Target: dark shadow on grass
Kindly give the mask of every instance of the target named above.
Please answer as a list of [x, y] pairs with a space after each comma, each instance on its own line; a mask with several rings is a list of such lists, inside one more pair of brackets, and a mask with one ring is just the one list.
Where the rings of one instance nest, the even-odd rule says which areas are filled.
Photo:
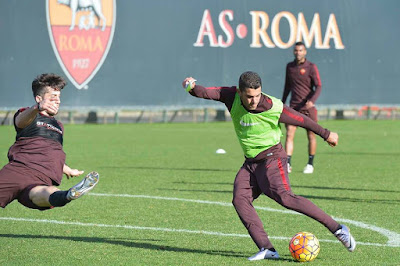
[[186, 171], [195, 171], [214, 172], [237, 172], [237, 170], [223, 169], [214, 169], [190, 168], [178, 168], [158, 167], [154, 167], [136, 166], [99, 166], [99, 168], [103, 168], [120, 169], [129, 169], [148, 170], [167, 170]]
[[[399, 191], [393, 190], [371, 189], [350, 188], [336, 187], [313, 186], [296, 185], [292, 185], [292, 188], [302, 188], [313, 189], [330, 190], [351, 191], [355, 191], [366, 192], [370, 191], [371, 192], [375, 192], [394, 193], [400, 193], [400, 189]], [[183, 181], [181, 182], [171, 182], [174, 184], [181, 184], [186, 185], [184, 184], [193, 185], [226, 185], [233, 186], [233, 181], [232, 183], [228, 182], [191, 182]]]
[[382, 199], [384, 200], [376, 199], [365, 199], [357, 198], [337, 197], [328, 197], [322, 196], [308, 195], [304, 195], [296, 194], [303, 197], [304, 197], [308, 199], [317, 199], [335, 201], [344, 201], [349, 202], [366, 203], [371, 204], [369, 203], [388, 204], [400, 204], [400, 200], [388, 200]]
[[[162, 245], [157, 245], [148, 243], [140, 242], [135, 242], [135, 240], [122, 240], [124, 239], [115, 240], [106, 238], [90, 237], [78, 237], [56, 236], [30, 235], [24, 234], [20, 235], [14, 234], [0, 234], [0, 238], [12, 238], [16, 239], [20, 238], [33, 239], [41, 239], [62, 240], [82, 242], [93, 243], [102, 243], [106, 244], [119, 245], [132, 248], [137, 248], [154, 250], [167, 251], [179, 252], [186, 253], [193, 253], [202, 254], [223, 256], [230, 257], [247, 258], [246, 254], [239, 253], [232, 251], [210, 250], [204, 250], [185, 248], [177, 247]], [[150, 240], [153, 241], [158, 241], [156, 240]]]
[[171, 182], [174, 184], [187, 184], [192, 185], [190, 184], [199, 185], [226, 185], [233, 186], [233, 181], [232, 183], [226, 182], [222, 183], [224, 182], [214, 182], [216, 183], [208, 182], [191, 182], [184, 181], [180, 182]]
[[292, 185], [292, 188], [308, 188], [313, 189], [332, 190], [337, 190], [344, 191], [342, 190], [349, 191], [356, 191], [365, 192], [369, 191], [374, 192], [386, 192], [399, 193], [400, 191], [392, 190], [373, 189], [368, 189], [352, 188], [334, 187], [313, 186], [296, 185]]
[[358, 156], [362, 155], [375, 156], [400, 156], [400, 153], [396, 152], [394, 153], [376, 152], [362, 152], [354, 151], [346, 152], [342, 151], [336, 152], [324, 152], [322, 151], [317, 153], [322, 154], [334, 155], [332, 154], [339, 155], [345, 155]]
[[200, 190], [192, 189], [174, 189], [162, 188], [157, 189], [160, 190], [174, 191], [189, 192], [196, 192], [213, 193], [228, 193], [232, 194], [232, 190], [206, 190], [198, 189]]

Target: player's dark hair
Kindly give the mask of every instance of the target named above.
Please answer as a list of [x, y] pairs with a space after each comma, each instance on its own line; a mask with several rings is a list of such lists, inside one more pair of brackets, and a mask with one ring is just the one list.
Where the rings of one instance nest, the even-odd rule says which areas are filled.
[[57, 90], [62, 90], [66, 84], [66, 81], [61, 76], [51, 73], [45, 73], [38, 76], [33, 80], [32, 84], [32, 88], [33, 96], [35, 97], [38, 95], [43, 96], [46, 92], [46, 87], [50, 87]]
[[244, 91], [248, 88], [257, 89], [262, 86], [262, 84], [260, 76], [256, 73], [251, 71], [247, 71], [247, 72], [242, 73], [239, 79], [239, 87], [240, 91]]
[[296, 41], [295, 46], [304, 46], [304, 48], [306, 48], [304, 43], [302, 42], [297, 42]]

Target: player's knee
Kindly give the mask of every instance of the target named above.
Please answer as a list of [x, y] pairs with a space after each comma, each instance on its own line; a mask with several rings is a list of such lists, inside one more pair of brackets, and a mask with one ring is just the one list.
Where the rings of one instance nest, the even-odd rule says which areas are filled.
[[290, 141], [293, 141], [295, 135], [295, 131], [293, 130], [288, 130], [286, 133], [286, 139]]
[[249, 202], [251, 203], [250, 199], [242, 195], [234, 195], [233, 198], [232, 203], [236, 210], [240, 209], [243, 205], [245, 205], [249, 204]]
[[17, 199], [22, 205], [28, 208], [40, 210], [46, 210], [51, 208], [51, 206], [42, 199], [37, 192], [41, 190], [37, 185], [30, 185], [21, 192]]
[[235, 195], [234, 194], [232, 201], [233, 206], [236, 208], [236, 206], [238, 206], [239, 205], [241, 200], [240, 197], [239, 197]]
[[49, 205], [47, 201], [42, 197], [38, 195], [33, 195], [35, 196], [31, 196], [30, 199], [34, 204], [40, 207], [44, 206]]
[[294, 137], [294, 135], [289, 135], [291, 134], [287, 133], [286, 138], [286, 143], [293, 143]]
[[36, 205], [40, 207], [50, 207], [49, 198], [51, 194], [58, 190], [56, 187], [50, 186], [37, 186], [32, 188], [29, 192], [29, 199]]

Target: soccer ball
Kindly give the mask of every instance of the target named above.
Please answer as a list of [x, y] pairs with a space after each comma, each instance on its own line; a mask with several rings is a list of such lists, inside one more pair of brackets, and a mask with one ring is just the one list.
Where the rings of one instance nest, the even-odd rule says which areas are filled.
[[317, 256], [319, 254], [320, 248], [319, 242], [315, 235], [311, 233], [307, 232], [300, 232], [295, 235], [291, 240], [289, 244], [289, 250], [292, 256], [296, 261], [303, 262], [308, 262], [314, 260]]

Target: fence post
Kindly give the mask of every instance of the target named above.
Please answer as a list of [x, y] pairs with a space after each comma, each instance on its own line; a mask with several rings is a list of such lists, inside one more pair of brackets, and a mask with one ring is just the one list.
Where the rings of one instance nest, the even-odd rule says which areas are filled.
[[103, 118], [103, 124], [107, 124], [107, 113], [108, 112], [104, 111]]
[[69, 111], [68, 114], [68, 120], [70, 124], [73, 124], [74, 123], [73, 118], [72, 111]]
[[204, 122], [208, 122], [208, 109], [206, 108], [204, 108]]
[[117, 110], [114, 115], [114, 122], [115, 124], [119, 124], [119, 113]]
[[369, 105], [367, 108], [367, 120], [369, 120], [371, 116], [371, 108]]
[[162, 122], [165, 123], [167, 122], [167, 110], [163, 110], [162, 113]]

